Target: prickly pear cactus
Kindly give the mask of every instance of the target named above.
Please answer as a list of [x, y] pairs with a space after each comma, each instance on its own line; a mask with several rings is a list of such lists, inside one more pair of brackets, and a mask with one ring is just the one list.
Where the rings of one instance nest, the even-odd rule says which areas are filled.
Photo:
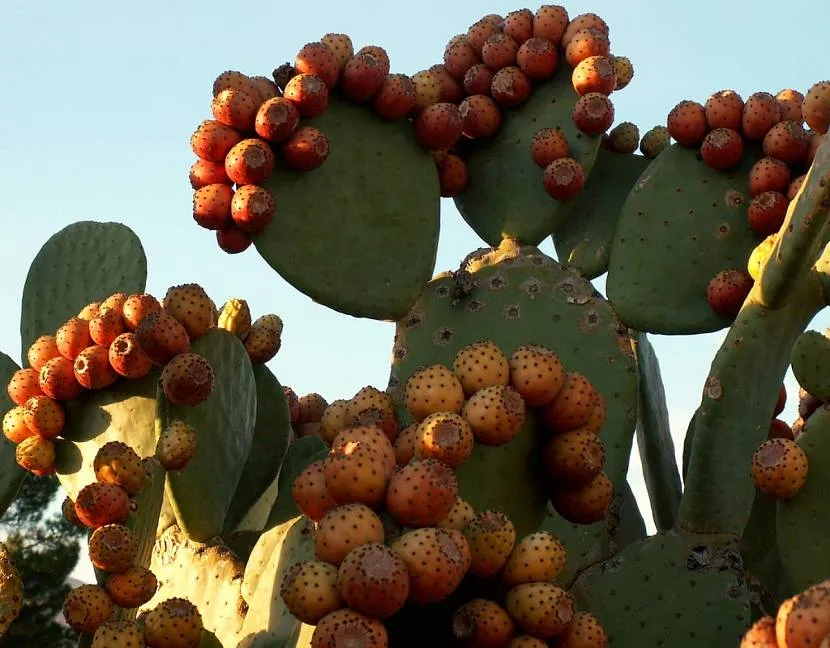
[[[16, 463], [15, 446], [5, 435], [0, 441], [0, 517], [4, 513], [14, 499], [22, 483], [26, 476], [26, 472]], [[7, 385], [13, 375], [19, 368], [13, 360], [4, 353], [0, 353], [0, 380]], [[0, 395], [0, 412], [3, 416], [5, 423], [5, 418], [15, 405], [11, 400], [8, 394], [5, 390]]]
[[24, 587], [19, 575], [13, 565], [6, 546], [0, 543], [0, 639], [7, 633], [9, 627], [20, 614], [24, 593]]

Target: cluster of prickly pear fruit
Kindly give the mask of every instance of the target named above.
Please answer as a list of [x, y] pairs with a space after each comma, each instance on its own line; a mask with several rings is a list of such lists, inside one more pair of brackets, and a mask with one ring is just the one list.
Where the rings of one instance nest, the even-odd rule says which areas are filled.
[[740, 644], [740, 648], [809, 648], [814, 646], [821, 648], [830, 642], [830, 581], [824, 581], [814, 585], [781, 603], [775, 616], [764, 616], [757, 620], [745, 634]]
[[241, 340], [253, 364], [263, 364], [274, 358], [281, 347], [283, 324], [282, 319], [274, 313], [263, 315], [252, 321], [252, 317], [247, 303], [244, 299], [232, 298], [225, 303], [218, 315], [217, 326], [234, 334]]
[[12, 562], [5, 545], [0, 542], [0, 639], [5, 635], [12, 622], [19, 616], [23, 602], [24, 592], [23, 583]]

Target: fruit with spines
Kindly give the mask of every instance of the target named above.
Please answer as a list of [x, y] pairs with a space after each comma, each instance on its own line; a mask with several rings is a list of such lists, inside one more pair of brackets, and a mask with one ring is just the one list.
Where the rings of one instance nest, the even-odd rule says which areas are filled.
[[468, 69], [474, 65], [480, 62], [479, 56], [472, 47], [467, 40], [466, 35], [456, 35], [449, 40], [444, 49], [443, 56], [443, 63], [449, 74], [458, 81], [462, 81]]
[[280, 584], [280, 595], [290, 613], [303, 623], [315, 625], [324, 617], [334, 611], [344, 608], [345, 604], [340, 595], [338, 588], [338, 569], [329, 563], [313, 560], [306, 560], [296, 563], [287, 570]]
[[381, 621], [368, 617], [350, 609], [339, 609], [323, 617], [317, 624], [311, 638], [311, 648], [338, 648], [349, 643], [362, 648], [388, 648], [388, 635], [385, 627]]
[[450, 467], [442, 462], [430, 458], [416, 459], [404, 466], [394, 474], [389, 482], [385, 500], [387, 509], [394, 520], [401, 525], [411, 527], [422, 527], [436, 524], [446, 517], [454, 505], [458, 492], [458, 480]]
[[457, 414], [446, 412], [437, 412], [429, 416], [421, 422], [415, 452], [415, 456], [419, 458], [431, 458], [442, 462], [455, 469], [464, 463], [472, 454], [474, 442], [474, 438], [472, 429], [467, 421]]
[[259, 317], [253, 322], [243, 344], [253, 364], [264, 364], [275, 357], [281, 346], [281, 337], [283, 329], [283, 322], [277, 314], [267, 314]]
[[133, 621], [125, 621], [108, 621], [101, 624], [95, 632], [92, 639], [91, 648], [129, 648], [142, 646], [144, 643], [143, 631], [137, 623]]
[[101, 306], [100, 302], [92, 302], [88, 304], [78, 313], [77, 317], [86, 321], [88, 321], [97, 316], [99, 312]]
[[767, 191], [755, 196], [750, 203], [747, 213], [748, 222], [750, 227], [757, 232], [766, 236], [777, 233], [784, 221], [790, 201], [782, 193], [775, 191]]
[[499, 385], [508, 385], [510, 380], [510, 368], [508, 359], [502, 350], [492, 341], [484, 340], [466, 346], [457, 353], [453, 361], [453, 370], [460, 382], [464, 393], [468, 396], [483, 388]]
[[113, 369], [109, 361], [108, 348], [101, 346], [95, 345], [82, 350], [75, 358], [73, 364], [73, 370], [75, 378], [80, 385], [87, 389], [96, 390], [108, 387], [115, 383], [119, 376]]
[[134, 496], [141, 490], [147, 480], [147, 474], [140, 457], [130, 446], [121, 441], [109, 441], [100, 447], [93, 460], [93, 468], [97, 481], [119, 486], [126, 491], [128, 495]]
[[613, 122], [615, 113], [613, 104], [606, 95], [595, 92], [590, 92], [581, 96], [576, 102], [572, 111], [572, 118], [574, 123], [579, 130], [589, 135], [600, 135], [609, 129]]
[[170, 471], [183, 470], [189, 463], [195, 453], [197, 442], [197, 435], [195, 430], [190, 426], [179, 420], [174, 420], [169, 423], [159, 436], [155, 450], [155, 456], [166, 469]]
[[502, 572], [502, 580], [505, 585], [511, 588], [524, 583], [535, 582], [550, 582], [556, 579], [566, 566], [567, 552], [565, 547], [555, 535], [546, 531], [540, 531], [528, 535], [521, 539], [515, 546], [509, 556]]
[[514, 64], [519, 48], [519, 44], [510, 36], [502, 32], [497, 32], [490, 36], [484, 43], [481, 50], [481, 58], [484, 64], [495, 73], [503, 68]]
[[338, 66], [338, 69], [342, 69], [348, 61], [354, 54], [353, 44], [351, 39], [347, 34], [339, 33], [326, 33], [319, 41], [327, 46], [331, 51], [334, 56]]
[[54, 444], [51, 440], [35, 435], [24, 439], [16, 446], [15, 451], [16, 463], [26, 470], [38, 476], [44, 476], [52, 474], [55, 469], [55, 461], [56, 453]]
[[428, 150], [436, 150], [447, 149], [455, 145], [462, 136], [463, 121], [458, 106], [448, 102], [439, 102], [426, 108], [415, 117], [415, 138], [420, 146]]
[[772, 616], [765, 616], [758, 619], [746, 632], [741, 640], [739, 648], [779, 648], [779, 644], [776, 637], [775, 620]]
[[176, 355], [189, 352], [190, 348], [190, 339], [185, 326], [169, 313], [163, 310], [158, 310], [147, 314], [140, 322], [135, 330], [135, 334], [139, 344], [155, 365], [165, 365]]
[[324, 467], [324, 459], [310, 463], [297, 477], [292, 484], [292, 495], [295, 502], [300, 511], [314, 522], [319, 522], [327, 511], [338, 505], [329, 492], [326, 486]]
[[809, 140], [807, 153], [806, 153], [804, 162], [805, 166], [812, 165], [819, 148], [826, 138], [826, 135], [820, 135], [812, 131], [807, 134]]
[[742, 116], [742, 128], [743, 136], [749, 140], [762, 140], [770, 129], [781, 120], [781, 108], [775, 97], [766, 92], [756, 92], [749, 96], [744, 105]]
[[559, 487], [551, 489], [549, 493], [551, 503], [556, 511], [565, 519], [575, 524], [590, 524], [602, 520], [609, 507], [614, 495], [614, 488], [613, 484], [607, 475], [602, 472], [587, 484], [579, 487], [566, 489]]
[[667, 119], [667, 128], [672, 138], [684, 147], [695, 147], [700, 145], [708, 130], [704, 106], [697, 102], [689, 100], [682, 100], [669, 113]]
[[571, 622], [562, 634], [557, 637], [556, 648], [606, 648], [608, 641], [607, 636], [597, 617], [589, 612], [582, 611], [574, 614]]
[[480, 19], [470, 26], [466, 34], [467, 42], [476, 54], [480, 56], [484, 44], [489, 38], [502, 30], [502, 20], [500, 16], [498, 19], [491, 17], [485, 17]]
[[597, 93], [608, 95], [614, 91], [616, 84], [616, 76], [610, 59], [605, 56], [591, 56], [580, 61], [572, 71], [572, 85], [577, 94], [581, 96], [590, 93]]
[[226, 301], [219, 313], [217, 320], [217, 327], [228, 331], [232, 333], [242, 340], [247, 336], [252, 324], [252, 319], [249, 307], [246, 300], [237, 298], [232, 298]]
[[751, 276], [745, 271], [741, 269], [728, 269], [720, 272], [713, 277], [707, 286], [706, 298], [711, 309], [720, 316], [727, 318], [735, 318], [739, 312], [754, 283]]
[[456, 497], [455, 503], [445, 518], [444, 518], [435, 525], [445, 529], [454, 529], [462, 532], [468, 522], [475, 516], [475, 512], [473, 508], [467, 501], [460, 497]]
[[420, 430], [419, 424], [414, 423], [402, 429], [392, 445], [399, 466], [405, 466], [414, 458]]
[[[323, 412], [319, 420], [320, 424], [320, 431], [321, 435], [326, 442], [330, 444], [341, 430], [350, 424], [349, 411], [351, 401], [344, 399], [336, 399], [329, 404], [324, 406]], [[297, 418], [299, 418], [300, 407], [298, 399], [297, 410]]]
[[810, 128], [820, 134], [826, 134], [830, 128], [830, 81], [822, 81], [814, 84], [807, 92], [805, 96], [802, 108], [802, 112], [804, 120]]
[[348, 100], [354, 103], [364, 103], [370, 100], [379, 90], [388, 71], [384, 69], [382, 62], [378, 57], [370, 53], [358, 53], [351, 57], [342, 70], [339, 85], [341, 91]]
[[216, 96], [226, 89], [233, 89], [246, 92], [253, 96], [258, 96], [257, 84], [248, 75], [236, 70], [227, 70], [218, 75], [214, 81], [212, 87], [212, 97]]
[[785, 642], [779, 644], [791, 648], [811, 648], [815, 646], [823, 648], [827, 642], [826, 638], [830, 635], [830, 581], [826, 580], [815, 584], [795, 596], [791, 608], [783, 621]]
[[62, 356], [69, 360], [74, 360], [77, 355], [84, 349], [90, 346], [92, 342], [89, 331], [89, 321], [75, 317], [68, 320], [58, 328], [55, 336], [57, 348]]
[[615, 56], [611, 55], [610, 58], [616, 79], [615, 90], [621, 90], [628, 86], [632, 80], [634, 75], [634, 68], [630, 58], [623, 56]]
[[145, 604], [152, 598], [158, 587], [158, 580], [152, 571], [140, 565], [133, 565], [118, 573], [109, 574], [105, 581], [104, 586], [110, 598], [115, 605], [127, 609], [136, 608]]
[[238, 254], [249, 248], [252, 243], [250, 235], [231, 222], [216, 231], [216, 240], [219, 248], [228, 254]]
[[530, 151], [533, 162], [545, 169], [550, 163], [557, 159], [567, 157], [569, 153], [569, 148], [567, 140], [561, 129], [557, 128], [541, 128], [532, 136]]
[[492, 81], [494, 74], [485, 64], [480, 63], [471, 67], [465, 75], [463, 82], [463, 87], [467, 95], [471, 96], [480, 95], [490, 96]]
[[744, 154], [743, 140], [737, 131], [726, 128], [718, 128], [708, 132], [702, 141], [700, 152], [703, 162], [711, 168], [722, 171], [728, 170], [739, 164]]
[[729, 129], [737, 132], [741, 132], [744, 101], [740, 94], [730, 88], [714, 92], [707, 100], [704, 106], [705, 116], [708, 127], [712, 130], [722, 128]]
[[249, 184], [239, 187], [236, 191], [231, 202], [231, 217], [234, 223], [241, 229], [251, 234], [262, 232], [270, 223], [276, 211], [276, 204], [272, 195], [268, 190], [253, 184]]
[[567, 11], [562, 5], [543, 5], [535, 12], [533, 23], [533, 33], [535, 37], [543, 38], [548, 40], [556, 46], [560, 44], [569, 24], [569, 16]]
[[148, 315], [153, 312], [161, 311], [162, 307], [159, 301], [151, 295], [146, 293], [136, 293], [128, 296], [125, 301], [122, 308], [122, 315], [127, 326], [130, 331], [135, 331], [141, 321]]
[[4, 414], [2, 422], [2, 428], [4, 436], [12, 443], [17, 444], [30, 437], [35, 434], [26, 423], [25, 418], [25, 406], [18, 405], [10, 409]]
[[231, 149], [225, 159], [225, 169], [227, 174], [237, 185], [258, 184], [264, 182], [275, 168], [275, 158], [270, 146], [258, 138], [249, 138], [241, 141]]
[[46, 439], [54, 439], [62, 432], [65, 422], [65, 413], [63, 407], [57, 402], [45, 396], [34, 396], [27, 400], [23, 407], [23, 422], [30, 432]]
[[[373, 408], [381, 410], [383, 412], [394, 416], [394, 406], [390, 395], [386, 392], [371, 386], [364, 386], [347, 402], [345, 422], [350, 425], [357, 421], [359, 415], [363, 412]], [[322, 415], [325, 414], [325, 410], [320, 416], [316, 416], [317, 420], [322, 420]]]
[[389, 120], [401, 119], [411, 113], [415, 107], [416, 103], [415, 87], [410, 78], [403, 74], [388, 74], [384, 79], [378, 91], [372, 99], [372, 107], [377, 114], [384, 119]]
[[415, 421], [420, 422], [431, 414], [438, 412], [460, 413], [464, 403], [464, 391], [461, 383], [451, 370], [441, 364], [434, 364], [419, 370], [408, 379], [405, 389], [405, 403], [407, 409]]
[[512, 618], [523, 631], [539, 639], [550, 640], [564, 632], [574, 618], [574, 601], [570, 594], [554, 583], [525, 583], [512, 588], [506, 595], [505, 607]]
[[508, 385], [494, 385], [476, 391], [466, 402], [462, 410], [462, 416], [469, 424], [476, 441], [486, 446], [499, 446], [510, 442], [520, 431], [526, 419], [526, 407], [525, 400], [517, 390]]
[[324, 397], [317, 393], [310, 393], [303, 396], [299, 399], [299, 410], [297, 420], [298, 425], [307, 423], [320, 422], [328, 405]]
[[560, 484], [566, 487], [576, 487], [588, 483], [602, 471], [605, 466], [605, 447], [602, 441], [595, 433], [581, 429], [576, 429], [553, 436], [547, 443], [543, 451], [542, 461], [547, 478], [554, 484]]
[[516, 63], [519, 69], [530, 79], [536, 81], [544, 80], [550, 77], [555, 73], [558, 66], [559, 58], [555, 45], [546, 39], [534, 37], [523, 42], [516, 54]]
[[190, 140], [190, 145], [193, 152], [199, 158], [223, 164], [228, 153], [236, 144], [242, 140], [242, 135], [232, 128], [216, 120], [211, 119], [202, 121], [192, 134]]
[[786, 195], [789, 201], [794, 201], [803, 183], [806, 178], [806, 174], [797, 177], [791, 181], [787, 188]]
[[496, 133], [502, 121], [502, 114], [495, 102], [492, 98], [484, 94], [474, 94], [465, 98], [459, 106], [462, 122], [462, 133], [471, 138], [482, 138], [489, 137]]
[[459, 157], [453, 154], [448, 154], [438, 165], [440, 195], [443, 197], [451, 197], [463, 194], [469, 184], [469, 171], [465, 162]]
[[83, 487], [79, 492], [75, 501], [75, 509], [78, 519], [86, 526], [93, 529], [110, 524], [122, 524], [130, 513], [130, 501], [127, 492], [118, 485], [99, 482], [94, 482]]
[[333, 447], [325, 461], [324, 468], [326, 487], [332, 498], [341, 504], [360, 503], [376, 508], [383, 500], [390, 477], [390, 471], [385, 457], [372, 448], [371, 442], [352, 440]]
[[786, 120], [775, 123], [766, 134], [763, 139], [762, 145], [764, 154], [792, 165], [801, 162], [805, 159], [810, 143], [810, 138], [799, 122]]
[[340, 431], [333, 440], [331, 445], [330, 456], [342, 451], [346, 454], [364, 450], [376, 454], [381, 460], [381, 464], [386, 472], [387, 476], [391, 476], [394, 471], [396, 464], [394, 452], [391, 442], [388, 437], [380, 427], [373, 425], [353, 425]]
[[400, 555], [407, 567], [410, 580], [410, 589], [409, 600], [416, 603], [434, 603], [444, 600], [457, 589], [469, 566], [469, 561], [461, 542], [450, 530], [432, 527], [427, 527], [409, 531], [400, 536], [392, 545], [392, 549]]
[[144, 616], [144, 640], [149, 648], [198, 648], [201, 642], [203, 626], [202, 618], [196, 606], [186, 599], [175, 597], [162, 602]]
[[546, 426], [551, 430], [557, 432], [564, 432], [577, 429], [587, 423], [593, 411], [596, 401], [596, 391], [591, 383], [583, 374], [576, 372], [570, 372], [565, 375], [562, 387], [557, 393], [553, 400], [548, 403], [542, 413], [542, 417]]
[[587, 12], [573, 17], [568, 24], [562, 38], [562, 45], [566, 47], [579, 30], [590, 28], [595, 29], [605, 35], [609, 35], [609, 26], [600, 16], [592, 12]]
[[565, 382], [565, 373], [559, 357], [549, 348], [541, 345], [530, 344], [518, 347], [509, 358], [511, 385], [522, 397], [529, 408], [537, 408], [548, 404], [558, 394]]
[[640, 141], [640, 151], [646, 158], [653, 159], [669, 146], [671, 136], [669, 131], [666, 127], [660, 126], [656, 126], [644, 133]]
[[82, 634], [93, 635], [103, 623], [111, 619], [115, 611], [113, 604], [103, 587], [97, 585], [83, 584], [70, 591], [65, 598], [62, 610], [65, 621], [71, 628]]
[[464, 89], [447, 71], [443, 64], [437, 64], [430, 67], [428, 71], [435, 75], [440, 85], [440, 102], [459, 103], [464, 97]]
[[126, 527], [120, 524], [109, 524], [95, 528], [89, 539], [89, 559], [97, 569], [109, 573], [117, 573], [126, 570], [135, 560], [138, 548], [133, 533]]
[[[42, 335], [32, 343], [27, 351], [27, 360], [30, 368], [36, 372], [40, 370], [45, 363], [54, 358], [60, 355], [56, 342], [55, 336], [49, 335]], [[37, 380], [37, 374], [33, 374], [35, 384]]]
[[111, 366], [120, 376], [132, 379], [136, 379], [144, 377], [152, 370], [153, 364], [152, 360], [139, 343], [136, 334], [128, 331], [115, 338], [109, 347], [108, 354], [108, 360]]
[[439, 102], [441, 99], [441, 88], [439, 80], [433, 73], [427, 70], [421, 70], [411, 77], [415, 94], [415, 105], [412, 112], [416, 114], [429, 106]]
[[610, 147], [615, 152], [622, 154], [633, 154], [637, 149], [640, 138], [639, 129], [634, 123], [625, 121], [619, 124], [612, 129], [608, 134]]
[[304, 172], [312, 171], [322, 165], [328, 157], [330, 148], [329, 141], [325, 134], [316, 128], [309, 126], [302, 126], [295, 131], [282, 145], [281, 149], [283, 160], [288, 167], [294, 170]]
[[328, 105], [329, 97], [329, 90], [321, 78], [313, 74], [297, 74], [286, 85], [283, 92], [283, 96], [294, 103], [300, 116], [307, 119], [319, 116], [324, 112]]
[[97, 345], [108, 348], [117, 337], [124, 332], [125, 326], [122, 314], [119, 309], [111, 308], [101, 308], [98, 315], [89, 321], [89, 331], [92, 341]]
[[470, 573], [480, 577], [490, 578], [499, 573], [505, 565], [516, 544], [516, 534], [515, 527], [506, 514], [500, 511], [488, 510], [476, 515], [466, 526], [463, 531], [465, 537], [470, 547], [471, 557]]
[[38, 382], [41, 392], [50, 398], [61, 401], [74, 399], [83, 392], [83, 387], [78, 381], [75, 374], [73, 362], [60, 356], [50, 360], [43, 366], [38, 374]]
[[786, 88], [778, 92], [775, 97], [781, 109], [781, 119], [795, 121], [800, 124], [804, 121], [802, 112], [804, 99], [805, 98], [803, 94], [793, 89]]
[[215, 387], [215, 372], [209, 361], [204, 356], [189, 352], [176, 355], [165, 365], [160, 378], [160, 384], [167, 399], [175, 405], [194, 406], [201, 404], [209, 397]]
[[502, 648], [515, 634], [515, 624], [505, 609], [497, 603], [486, 599], [478, 598], [470, 601], [456, 611], [452, 619], [452, 630], [454, 637], [464, 645], [473, 648]]
[[547, 648], [548, 643], [537, 638], [527, 635], [519, 635], [509, 642], [504, 648]]
[[597, 392], [596, 397], [595, 404], [590, 417], [585, 425], [580, 428], [589, 431], [595, 434], [599, 434], [603, 427], [605, 422], [607, 411], [607, 402], [605, 398], [601, 393]]
[[583, 191], [585, 180], [584, 170], [577, 160], [569, 157], [563, 157], [553, 161], [545, 168], [543, 176], [543, 185], [546, 193], [556, 200], [565, 201], [576, 198]]
[[806, 454], [799, 444], [789, 439], [775, 438], [763, 442], [756, 450], [752, 457], [751, 472], [752, 478], [756, 488], [765, 494], [773, 498], [782, 500], [792, 498], [806, 483], [808, 472], [808, 459]]
[[224, 168], [224, 162], [217, 162], [201, 159], [197, 159], [191, 166], [189, 172], [189, 180], [192, 188], [196, 190], [212, 184], [220, 184], [231, 185], [232, 181], [228, 178]]
[[791, 180], [791, 173], [787, 164], [780, 160], [770, 157], [764, 157], [759, 160], [751, 167], [748, 180], [749, 190], [749, 195], [753, 197], [768, 191], [777, 191], [781, 193], [785, 193]]
[[339, 566], [337, 582], [341, 597], [351, 609], [373, 618], [386, 618], [398, 612], [406, 602], [409, 595], [409, 576], [406, 565], [401, 557], [392, 548], [380, 543], [367, 543], [354, 548], [345, 557]]
[[283, 97], [275, 97], [263, 103], [260, 107], [255, 118], [254, 128], [258, 136], [272, 143], [279, 143], [289, 138], [299, 126], [300, 115], [293, 102]]
[[586, 27], [588, 28], [580, 29], [573, 33], [572, 37], [565, 47], [565, 59], [571, 67], [576, 67], [579, 63], [588, 58], [595, 56], [609, 57], [610, 53], [610, 41], [607, 34], [594, 27]]
[[247, 92], [227, 87], [212, 99], [211, 106], [212, 117], [219, 122], [240, 131], [253, 131], [255, 117], [262, 101], [259, 93], [253, 95]]
[[322, 42], [306, 43], [300, 50], [295, 58], [294, 67], [298, 74], [305, 74], [317, 76], [330, 90], [337, 84], [340, 68], [339, 61], [333, 50], [326, 44]]
[[352, 503], [338, 506], [326, 511], [318, 524], [314, 539], [315, 555], [318, 559], [338, 566], [345, 557], [354, 547], [371, 542], [383, 543], [385, 537], [383, 524], [377, 514], [369, 507], [360, 503]]

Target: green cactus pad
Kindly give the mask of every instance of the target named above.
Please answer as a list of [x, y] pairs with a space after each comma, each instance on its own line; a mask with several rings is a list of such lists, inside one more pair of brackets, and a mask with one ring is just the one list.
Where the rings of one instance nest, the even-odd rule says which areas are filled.
[[73, 317], [91, 302], [100, 301], [117, 292], [135, 293], [144, 291], [147, 277], [147, 260], [139, 238], [131, 229], [119, 223], [109, 222], [81, 221], [65, 227], [47, 240], [31, 264], [24, 287], [20, 326], [23, 363], [27, 362], [26, 353], [33, 341], [41, 335], [52, 334], [68, 319]]
[[552, 237], [559, 261], [578, 267], [587, 278], [594, 279], [607, 271], [613, 242], [622, 207], [630, 191], [652, 160], [642, 156], [621, 154], [600, 149], [597, 158], [582, 194], [576, 198], [564, 221], [555, 231]]
[[300, 512], [293, 499], [292, 488], [294, 481], [307, 466], [314, 462], [325, 458], [328, 454], [328, 448], [322, 438], [316, 435], [312, 435], [298, 439], [290, 448], [280, 469], [277, 498], [268, 517], [265, 527], [266, 530], [284, 522], [290, 518], [298, 516]]
[[324, 165], [308, 173], [299, 173], [279, 166], [264, 183], [275, 197], [278, 212], [270, 225], [253, 240], [261, 256], [290, 284], [321, 304], [349, 315], [383, 320], [400, 318], [414, 303], [432, 272], [436, 257], [439, 227], [439, 186], [433, 158], [416, 144], [412, 125], [406, 121], [386, 122], [363, 106], [354, 105], [332, 96], [325, 113], [307, 123], [321, 130], [330, 140], [330, 154]]
[[[16, 462], [16, 446], [3, 435], [0, 439], [0, 519], [11, 504], [27, 474]], [[19, 368], [15, 362], [7, 355], [0, 351], [0, 381], [3, 387], [0, 397], [0, 421], [7, 412], [16, 406], [10, 398], [6, 388], [12, 376]]]
[[791, 354], [792, 371], [799, 384], [811, 395], [825, 402], [830, 401], [830, 358], [830, 340], [823, 334], [816, 331], [806, 331], [799, 336], [794, 345]]
[[[626, 329], [620, 325], [609, 304], [584, 280], [534, 248], [517, 248], [506, 241], [500, 249], [471, 255], [465, 265], [470, 269], [454, 276], [436, 276], [407, 317], [397, 324], [389, 390], [405, 418], [402, 401], [406, 380], [418, 370], [435, 362], [451, 368], [456, 353], [468, 344], [484, 339], [492, 340], [508, 355], [523, 344], [543, 344], [557, 352], [567, 371], [583, 373], [607, 399], [607, 421], [601, 433], [607, 452], [606, 472], [618, 489], [624, 485], [634, 431], [637, 403], [637, 376], [633, 350]], [[477, 445], [470, 460], [458, 469], [462, 495], [479, 511], [485, 505], [507, 511], [521, 535], [537, 529], [545, 514], [545, 496], [537, 469], [538, 449], [534, 439], [534, 423], [528, 422], [521, 433], [506, 446], [491, 448]], [[482, 489], [482, 479], [493, 485]], [[470, 290], [463, 298], [458, 290]]]
[[653, 518], [658, 530], [666, 530], [674, 527], [682, 493], [682, 487], [670, 427], [668, 407], [658, 359], [652, 346], [645, 333], [638, 333], [632, 340], [636, 348], [640, 378], [640, 398], [638, 412], [637, 439], [645, 481], [651, 505]]
[[247, 460], [225, 519], [224, 533], [232, 532], [248, 511], [268, 488], [277, 476], [286, 453], [291, 435], [290, 414], [282, 386], [266, 365], [255, 365], [253, 370], [256, 387], [256, 419], [253, 438]]
[[215, 387], [208, 399], [196, 407], [178, 406], [169, 403], [160, 392], [159, 398], [162, 422], [166, 427], [172, 420], [180, 420], [194, 428], [197, 434], [197, 447], [194, 457], [183, 470], [168, 472], [166, 491], [179, 525], [192, 540], [203, 541], [220, 533], [251, 448], [256, 416], [256, 387], [249, 357], [238, 337], [222, 329], [214, 328], [191, 345], [192, 352], [204, 356], [211, 364], [215, 373]]
[[571, 591], [575, 595], [578, 608], [590, 611], [598, 617], [608, 637], [608, 648], [688, 646], [737, 646], [750, 623], [748, 594], [739, 568], [740, 558], [735, 547], [704, 544], [698, 537], [685, 537], [673, 534], [658, 534], [628, 547], [608, 561], [591, 567], [580, 575]]
[[798, 442], [807, 455], [809, 463], [807, 481], [801, 490], [789, 500], [779, 502], [777, 509], [777, 536], [781, 559], [793, 589], [798, 592], [816, 583], [830, 578], [830, 553], [826, 547], [830, 534], [830, 510], [827, 505], [830, 498], [830, 409], [822, 407], [811, 416]]
[[157, 408], [156, 395], [160, 369], [155, 369], [145, 377], [137, 380], [120, 380], [107, 389], [84, 392], [79, 398], [66, 402], [66, 424], [61, 438], [56, 440], [56, 474], [62, 486], [73, 500], [84, 486], [96, 480], [93, 465], [94, 458], [101, 447], [111, 441], [121, 441], [129, 445], [141, 457], [154, 456], [157, 436], [156, 430]]
[[725, 173], [711, 169], [700, 160], [697, 151], [675, 144], [667, 149], [651, 163], [630, 193], [622, 209], [611, 252], [607, 282], [607, 293], [621, 319], [630, 327], [642, 331], [666, 334], [690, 334], [716, 331], [730, 324], [730, 320], [718, 315], [709, 307], [706, 297], [707, 284], [718, 272], [728, 269], [745, 269], [752, 250], [764, 238], [749, 228], [747, 214], [749, 202], [748, 187], [748, 171], [762, 154], [759, 146], [749, 146], [742, 162], [733, 172]]
[[775, 616], [779, 605], [782, 601], [795, 593], [790, 585], [781, 560], [781, 552], [776, 538], [777, 504], [775, 500], [758, 491], [750, 515], [741, 538], [740, 548], [748, 583], [752, 591], [757, 595], [759, 605], [765, 614]]
[[543, 182], [544, 169], [534, 163], [530, 155], [530, 146], [534, 134], [541, 128], [560, 128], [567, 138], [570, 155], [581, 164], [587, 179], [596, 158], [601, 138], [582, 133], [574, 125], [571, 114], [578, 97], [572, 86], [570, 68], [564, 66], [552, 79], [536, 87], [527, 102], [517, 109], [505, 110], [502, 128], [493, 138], [472, 141], [464, 154], [471, 179], [466, 191], [455, 198], [455, 203], [463, 218], [478, 235], [491, 246], [498, 246], [503, 238], [512, 238], [522, 244], [538, 245], [562, 223], [576, 201], [558, 202], [545, 193]]

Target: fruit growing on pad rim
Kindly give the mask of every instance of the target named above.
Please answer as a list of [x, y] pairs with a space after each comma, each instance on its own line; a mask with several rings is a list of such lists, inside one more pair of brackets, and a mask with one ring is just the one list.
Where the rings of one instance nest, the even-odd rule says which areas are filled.
[[734, 318], [740, 310], [754, 283], [751, 277], [746, 271], [738, 269], [728, 269], [720, 272], [711, 279], [707, 287], [707, 301], [712, 310], [723, 317]]

